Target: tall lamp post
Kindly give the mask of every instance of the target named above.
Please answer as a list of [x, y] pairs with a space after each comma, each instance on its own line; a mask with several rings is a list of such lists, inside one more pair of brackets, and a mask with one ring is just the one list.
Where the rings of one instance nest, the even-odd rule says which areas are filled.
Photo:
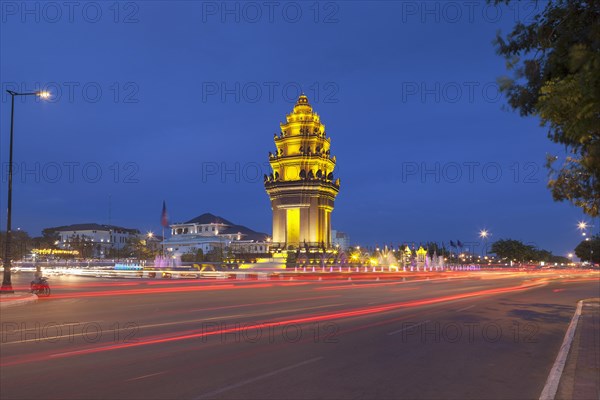
[[14, 121], [14, 105], [16, 96], [37, 96], [41, 98], [46, 99], [50, 97], [50, 93], [46, 91], [42, 91], [23, 93], [18, 93], [11, 90], [6, 90], [11, 96], [11, 125], [10, 130], [9, 153], [8, 189], [7, 212], [6, 237], [4, 260], [3, 261], [4, 268], [2, 285], [0, 289], [0, 293], [13, 293], [11, 278], [11, 263], [12, 221], [12, 187], [13, 165], [13, 143]]
[[582, 221], [578, 222], [578, 229], [582, 231], [582, 235], [584, 238], [584, 240], [590, 242], [590, 265], [593, 265], [593, 244], [589, 241], [591, 241], [590, 237], [586, 237], [587, 235], [587, 228], [592, 226], [587, 224], [585, 221]]
[[[490, 234], [486, 229], [484, 229], [479, 232], [479, 236], [484, 242], [485, 254], [487, 257], [487, 239]], [[482, 250], [482, 257], [483, 255], [483, 248]]]

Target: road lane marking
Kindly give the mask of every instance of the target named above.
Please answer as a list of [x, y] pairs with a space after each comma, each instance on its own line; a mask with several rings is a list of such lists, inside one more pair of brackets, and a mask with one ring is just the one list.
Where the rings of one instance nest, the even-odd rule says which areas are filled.
[[[45, 323], [43, 327], [38, 327], [37, 326], [38, 330], [42, 328], [45, 329], [49, 329], [50, 327], [54, 328], [55, 327], [66, 327], [75, 325], [98, 324], [105, 321], [100, 320], [98, 321], [79, 322], [67, 323], [59, 323], [49, 322]], [[10, 331], [10, 334], [24, 332], [31, 331], [36, 329], [36, 327], [30, 327], [32, 328], [19, 329], [14, 331]], [[21, 322], [20, 325], [21, 325], [27, 322]]]
[[388, 333], [389, 336], [394, 335], [398, 333], [400, 333], [408, 329], [416, 328], [417, 327], [427, 323], [431, 321], [429, 319], [418, 324], [412, 325], [399, 330], [393, 331]]
[[310, 364], [323, 359], [323, 357], [316, 357], [311, 359], [295, 364], [261, 375], [245, 380], [239, 382], [235, 384], [224, 387], [202, 395], [195, 398], [199, 400], [202, 399], [211, 398], [215, 396], [224, 392], [238, 388], [254, 382], [268, 378], [277, 374], [291, 370], [305, 365]]
[[[189, 323], [201, 322], [205, 321], [209, 321], [222, 318], [232, 318], [237, 317], [244, 316], [244, 314], [239, 314], [235, 315], [231, 315], [227, 316], [183, 321], [178, 321], [172, 322], [142, 325], [136, 326], [137, 329], [148, 328], [153, 328], [162, 326], [177, 325]], [[68, 338], [73, 338], [82, 336], [90, 334], [86, 332], [76, 333], [64, 335], [48, 337], [41, 337], [30, 339], [13, 341], [9, 342], [4, 342], [0, 344], [4, 345], [15, 344], [20, 344], [32, 342], [48, 341], [57, 339]]]
[[460, 312], [465, 311], [474, 307], [476, 306], [474, 305], [470, 305], [472, 306], [465, 307], [455, 311]]
[[[222, 319], [222, 320], [239, 317], [249, 318], [254, 317], [263, 317], [273, 315], [297, 312], [298, 311], [307, 311], [344, 305], [346, 303], [337, 303], [333, 304], [330, 304], [312, 307], [307, 307], [283, 310], [277, 310], [265, 313], [243, 314], [239, 314], [213, 317], [161, 323], [159, 323], [135, 326], [135, 328], [139, 330], [143, 329], [186, 324], [218, 320]], [[90, 334], [86, 332], [79, 333], [72, 333], [64, 335], [45, 337], [38, 337], [30, 339], [1, 342], [0, 345], [21, 344], [33, 342], [39, 342], [57, 340], [68, 338], [71, 340], [76, 337], [86, 336]], [[63, 325], [76, 325], [77, 323]]]
[[159, 372], [151, 374], [145, 375], [139, 377], [131, 378], [124, 381], [126, 382], [133, 381], [143, 379], [154, 376], [160, 375], [165, 373], [168, 371], [161, 371], [163, 372]]
[[539, 399], [542, 400], [552, 400], [555, 398], [560, 380], [567, 360], [567, 356], [569, 352], [575, 333], [578, 321], [581, 314], [583, 301], [579, 300], [576, 311], [567, 330], [562, 344]]

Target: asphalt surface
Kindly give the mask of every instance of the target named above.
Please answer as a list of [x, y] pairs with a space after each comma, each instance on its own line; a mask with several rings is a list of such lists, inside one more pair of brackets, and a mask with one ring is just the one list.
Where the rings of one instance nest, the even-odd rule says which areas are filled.
[[[127, 399], [215, 398], [230, 399], [353, 399], [358, 398], [405, 399], [538, 399], [579, 299], [600, 297], [598, 274], [557, 272], [523, 273], [456, 272], [385, 275], [379, 280], [339, 280], [303, 280], [299, 278], [264, 281], [151, 280], [82, 278], [67, 276], [50, 278], [52, 295], [33, 304], [1, 310], [0, 398], [5, 399]], [[25, 287], [31, 276], [14, 275], [15, 288]]]

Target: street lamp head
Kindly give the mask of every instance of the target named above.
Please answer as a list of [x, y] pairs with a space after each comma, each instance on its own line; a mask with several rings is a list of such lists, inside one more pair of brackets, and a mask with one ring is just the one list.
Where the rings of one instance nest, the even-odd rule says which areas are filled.
[[41, 98], [46, 99], [50, 98], [51, 96], [50, 92], [48, 91], [39, 91], [35, 93], [37, 94], [36, 95]]
[[582, 221], [578, 222], [578, 229], [583, 230], [587, 229], [588, 226], [586, 222], [585, 221]]
[[479, 234], [480, 237], [485, 239], [486, 238], [489, 236], [489, 232], [486, 230], [484, 229], [480, 231]]

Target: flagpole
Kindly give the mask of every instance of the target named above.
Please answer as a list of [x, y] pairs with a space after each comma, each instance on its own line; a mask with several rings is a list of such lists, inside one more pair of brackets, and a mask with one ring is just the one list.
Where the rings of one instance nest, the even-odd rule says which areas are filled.
[[168, 226], [168, 219], [166, 205], [166, 203], [163, 199], [163, 206], [161, 218], [162, 234], [163, 238], [162, 245], [162, 256], [163, 262], [165, 259], [165, 249], [164, 245], [165, 237], [165, 227]]

